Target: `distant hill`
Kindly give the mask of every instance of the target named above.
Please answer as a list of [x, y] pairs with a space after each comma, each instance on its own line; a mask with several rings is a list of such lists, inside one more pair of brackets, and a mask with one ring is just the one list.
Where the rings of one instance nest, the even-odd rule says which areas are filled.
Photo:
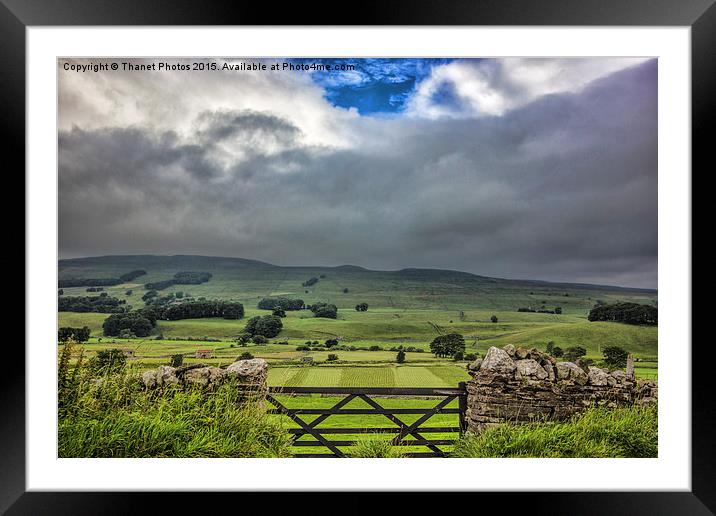
[[[205, 271], [213, 274], [209, 282], [198, 285], [174, 285], [165, 292], [182, 291], [195, 297], [236, 299], [253, 306], [263, 297], [279, 295], [303, 299], [307, 302], [326, 301], [343, 308], [350, 308], [360, 302], [367, 302], [371, 307], [448, 309], [487, 308], [498, 310], [516, 310], [521, 307], [547, 308], [562, 307], [565, 313], [585, 314], [599, 299], [608, 302], [619, 300], [657, 304], [657, 290], [596, 285], [493, 278], [452, 270], [410, 268], [394, 271], [376, 271], [353, 265], [330, 267], [296, 266], [279, 266], [259, 261], [239, 258], [184, 255], [163, 256], [149, 255], [116, 255], [58, 260], [59, 278], [104, 278], [117, 277], [132, 270], [143, 269], [148, 273], [129, 284], [107, 288], [112, 295], [122, 295], [127, 288], [142, 289], [144, 284], [169, 279], [178, 271]], [[67, 295], [78, 295], [86, 291], [83, 287], [65, 289]], [[312, 277], [320, 279], [308, 288], [301, 285]]]

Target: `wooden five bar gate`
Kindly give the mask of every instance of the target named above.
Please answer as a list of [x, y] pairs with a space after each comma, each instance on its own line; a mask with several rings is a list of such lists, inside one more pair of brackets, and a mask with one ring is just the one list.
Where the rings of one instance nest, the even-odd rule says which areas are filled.
[[[390, 443], [397, 446], [424, 446], [431, 451], [406, 453], [407, 457], [446, 457], [446, 452], [439, 447], [454, 443], [455, 439], [428, 439], [422, 434], [437, 433], [450, 433], [463, 434], [466, 428], [465, 415], [467, 404], [467, 394], [465, 383], [461, 382], [457, 388], [352, 388], [330, 387], [270, 387], [267, 399], [275, 408], [269, 410], [269, 413], [286, 415], [300, 427], [287, 430], [294, 436], [293, 447], [326, 447], [331, 453], [295, 453], [293, 457], [346, 457], [345, 453], [338, 448], [356, 445], [356, 440], [329, 440], [328, 435], [379, 433], [396, 433]], [[355, 427], [347, 428], [317, 427], [330, 416], [353, 415], [358, 414], [375, 414], [382, 415], [397, 426], [385, 427]], [[276, 399], [276, 395], [307, 395], [310, 394], [344, 396], [330, 408], [289, 408]], [[431, 408], [388, 408], [381, 405], [373, 396], [392, 398], [411, 397], [430, 398], [438, 398], [439, 402]], [[423, 426], [426, 422], [436, 414], [458, 414], [458, 426]], [[368, 404], [370, 408], [343, 408], [356, 398]], [[407, 414], [421, 415], [418, 419], [411, 423], [405, 423], [398, 416]], [[310, 423], [302, 420], [302, 415], [317, 415]], [[297, 440], [304, 435], [311, 435], [315, 440]], [[446, 408], [454, 400], [458, 401], [458, 408]]]

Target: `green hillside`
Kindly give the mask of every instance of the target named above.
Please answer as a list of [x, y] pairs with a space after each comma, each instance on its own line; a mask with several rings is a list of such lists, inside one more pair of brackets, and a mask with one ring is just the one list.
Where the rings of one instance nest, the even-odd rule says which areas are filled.
[[[213, 364], [229, 364], [244, 350], [268, 360], [272, 367], [271, 382], [303, 382], [343, 383], [358, 373], [361, 382], [377, 386], [397, 383], [436, 384], [435, 371], [450, 371], [448, 379], [464, 378], [464, 363], [434, 358], [428, 345], [439, 332], [464, 334], [468, 353], [483, 353], [491, 346], [513, 345], [544, 349], [550, 341], [564, 349], [573, 346], [584, 346], [590, 358], [599, 359], [605, 346], [618, 345], [646, 362], [640, 365], [641, 376], [655, 377], [658, 352], [658, 328], [586, 320], [587, 312], [599, 300], [657, 304], [657, 291], [602, 286], [496, 279], [456, 271], [430, 270], [373, 271], [354, 266], [332, 267], [282, 267], [244, 259], [188, 256], [112, 256], [59, 261], [59, 279], [114, 278], [133, 270], [144, 269], [148, 273], [128, 283], [104, 288], [110, 296], [125, 299], [135, 309], [143, 306], [144, 283], [168, 280], [178, 271], [211, 272], [210, 281], [197, 285], [174, 285], [161, 291], [161, 295], [181, 291], [187, 296], [240, 301], [245, 305], [245, 317], [237, 321], [217, 318], [159, 321], [154, 335], [145, 339], [122, 339], [102, 336], [102, 325], [108, 314], [59, 312], [59, 326], [90, 327], [93, 338], [83, 346], [89, 353], [112, 347], [132, 348], [137, 352], [134, 359], [142, 368], [165, 364], [170, 355], [183, 352], [190, 363], [196, 348], [214, 349]], [[280, 334], [267, 345], [240, 347], [234, 342], [249, 317], [271, 313], [257, 308], [258, 301], [271, 295], [303, 299], [306, 303], [327, 302], [338, 305], [338, 319], [315, 318], [309, 310], [288, 311]], [[327, 363], [328, 351], [299, 351], [295, 348], [308, 340], [321, 342], [333, 337], [357, 349], [337, 351], [338, 363]], [[417, 350], [406, 354], [406, 371], [423, 371], [395, 380], [395, 352], [389, 349], [401, 345]], [[299, 359], [308, 353], [322, 372], [307, 373], [300, 369]], [[82, 287], [64, 288], [64, 296], [97, 296]], [[554, 309], [561, 306], [562, 314], [518, 312], [519, 307]], [[359, 303], [368, 302], [369, 310], [361, 313], [353, 308]], [[308, 288], [301, 285], [312, 277], [319, 280]], [[379, 346], [379, 351], [367, 351], [370, 346]], [[291, 373], [281, 372], [279, 368], [289, 368]], [[394, 368], [380, 372], [381, 367]]]

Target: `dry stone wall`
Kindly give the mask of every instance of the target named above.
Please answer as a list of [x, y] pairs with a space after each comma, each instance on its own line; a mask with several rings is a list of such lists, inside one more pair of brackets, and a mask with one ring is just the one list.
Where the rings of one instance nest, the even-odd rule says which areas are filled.
[[596, 367], [583, 368], [573, 362], [558, 362], [552, 357], [535, 349], [515, 348], [509, 345], [502, 348], [490, 347], [483, 360], [479, 358], [467, 367], [473, 379], [467, 383], [468, 397], [467, 422], [470, 432], [478, 433], [491, 426], [507, 422], [524, 422], [548, 420], [564, 420], [593, 406], [614, 407], [656, 401], [658, 390], [656, 382], [642, 382], [623, 371], [611, 371]]
[[185, 386], [195, 386], [210, 390], [215, 388], [228, 379], [234, 379], [247, 392], [264, 395], [268, 390], [267, 383], [268, 363], [263, 359], [237, 360], [225, 368], [204, 366], [200, 364], [181, 366], [176, 368], [169, 366], [160, 366], [155, 370], [146, 371], [141, 376], [141, 381], [145, 388], [152, 389], [170, 385]]

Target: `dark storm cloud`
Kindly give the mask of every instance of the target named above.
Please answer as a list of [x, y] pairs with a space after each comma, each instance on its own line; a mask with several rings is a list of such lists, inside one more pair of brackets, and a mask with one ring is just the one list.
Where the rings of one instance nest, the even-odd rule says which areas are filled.
[[204, 112], [194, 121], [192, 134], [184, 135], [136, 127], [118, 127], [87, 131], [77, 128], [59, 134], [60, 255], [64, 256], [143, 253], [223, 255], [259, 259], [278, 264], [336, 265], [350, 263], [375, 268], [433, 267], [466, 270], [481, 275], [657, 287], [657, 116], [656, 61], [652, 61], [597, 80], [580, 92], [544, 96], [501, 117], [456, 120], [384, 119], [357, 119], [356, 129], [372, 136], [368, 144], [347, 149], [302, 145], [301, 132], [292, 122], [272, 114], [249, 111]]

